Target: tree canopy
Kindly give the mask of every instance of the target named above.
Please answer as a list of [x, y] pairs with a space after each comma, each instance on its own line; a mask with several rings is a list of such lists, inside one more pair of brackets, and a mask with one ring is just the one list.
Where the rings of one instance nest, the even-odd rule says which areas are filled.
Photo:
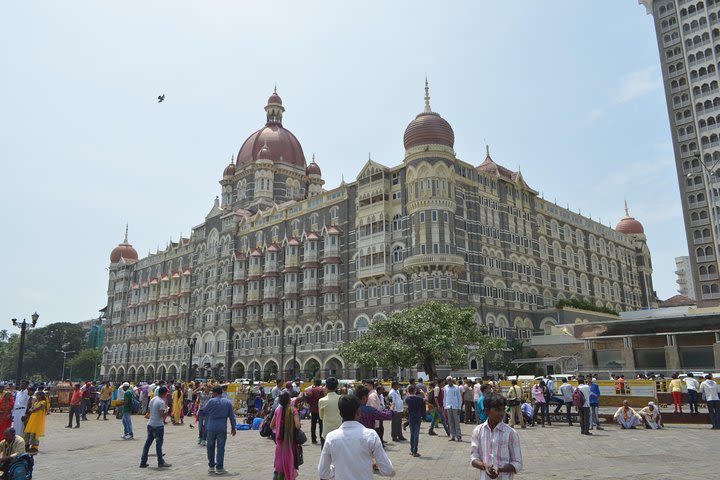
[[102, 353], [99, 349], [89, 348], [81, 351], [74, 356], [67, 362], [66, 371], [66, 377], [69, 377], [69, 372], [68, 368], [72, 369], [72, 379], [94, 379], [97, 372], [96, 370], [102, 358]]
[[[26, 330], [25, 349], [23, 367], [23, 377], [41, 380], [59, 379], [62, 371], [62, 355], [56, 350], [73, 350], [77, 352], [82, 351], [84, 344], [84, 335], [81, 325], [69, 323], [54, 323], [46, 326]], [[20, 338], [18, 333], [11, 333], [7, 342], [0, 343], [0, 378], [4, 380], [14, 379], [17, 367]]]
[[483, 325], [478, 325], [475, 320], [475, 310], [471, 308], [461, 308], [454, 304], [431, 301], [420, 305], [390, 314], [386, 319], [374, 321], [364, 335], [339, 347], [339, 353], [346, 359], [363, 367], [412, 368], [421, 365], [426, 374], [433, 378], [437, 376], [437, 366], [445, 364], [455, 368], [461, 367], [467, 364], [469, 356], [483, 357], [488, 351], [504, 347], [504, 340], [488, 337]]

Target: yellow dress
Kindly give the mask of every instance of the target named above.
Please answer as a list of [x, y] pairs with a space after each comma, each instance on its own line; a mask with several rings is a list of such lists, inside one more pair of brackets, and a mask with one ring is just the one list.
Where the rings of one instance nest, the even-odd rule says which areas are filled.
[[173, 419], [174, 423], [180, 423], [182, 417], [183, 409], [183, 395], [181, 391], [178, 390], [173, 393]]
[[43, 400], [37, 402], [34, 408], [38, 408], [31, 415], [25, 427], [25, 433], [33, 433], [38, 438], [45, 436], [45, 429], [47, 410], [47, 400]]

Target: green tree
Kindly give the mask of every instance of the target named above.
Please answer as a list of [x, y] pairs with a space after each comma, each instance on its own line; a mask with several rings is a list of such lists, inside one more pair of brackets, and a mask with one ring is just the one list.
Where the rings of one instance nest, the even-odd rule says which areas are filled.
[[502, 348], [504, 341], [487, 336], [483, 326], [475, 323], [475, 310], [471, 308], [461, 308], [454, 304], [431, 301], [415, 307], [392, 313], [387, 319], [373, 322], [366, 333], [361, 337], [340, 347], [339, 352], [342, 357], [363, 367], [412, 368], [421, 365], [426, 374], [433, 378], [437, 377], [437, 365], [446, 364], [456, 368], [466, 365], [468, 356], [473, 355], [480, 358], [492, 349]]
[[504, 349], [496, 352], [489, 362], [489, 366], [492, 370], [501, 371], [507, 376], [516, 375], [536, 374], [537, 368], [535, 364], [521, 364], [521, 366], [511, 361], [521, 358], [537, 358], [537, 351], [533, 349], [525, 349], [524, 344], [516, 339], [507, 342]]
[[67, 368], [72, 368], [73, 377], [85, 380], [95, 378], [96, 369], [102, 358], [102, 352], [97, 349], [88, 348], [81, 351], [71, 359], [67, 361]]
[[[62, 366], [62, 355], [56, 350], [74, 350], [79, 352], [84, 346], [84, 333], [80, 325], [69, 323], [53, 323], [46, 326], [28, 330], [26, 334], [23, 368], [23, 377], [41, 380], [60, 379]], [[11, 334], [8, 342], [0, 345], [4, 346], [0, 360], [0, 369], [5, 379], [14, 379], [17, 367], [20, 339], [18, 334]]]

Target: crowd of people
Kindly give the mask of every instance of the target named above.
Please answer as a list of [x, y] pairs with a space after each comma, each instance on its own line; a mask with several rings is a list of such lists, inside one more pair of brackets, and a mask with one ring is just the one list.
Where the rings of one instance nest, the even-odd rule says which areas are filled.
[[[408, 443], [408, 455], [420, 457], [420, 431], [426, 424], [430, 437], [444, 431], [449, 442], [462, 443], [469, 424], [471, 464], [490, 478], [510, 478], [523, 467], [520, 444], [515, 428], [546, 427], [561, 419], [571, 426], [578, 422], [581, 435], [592, 435], [591, 430], [603, 428], [599, 412], [601, 391], [593, 375], [561, 379], [556, 386], [554, 377], [546, 376], [530, 385], [511, 380], [509, 388], [502, 388], [496, 381], [447, 378], [427, 382], [413, 379], [406, 383], [369, 380], [341, 385], [336, 378], [316, 379], [302, 392], [301, 381], [276, 381], [272, 388], [261, 383], [242, 387], [242, 413], [227, 392], [228, 384], [160, 381], [139, 384], [102, 382], [75, 383], [69, 396], [68, 428], [79, 428], [93, 411], [97, 420], [106, 421], [112, 408], [116, 418], [122, 420], [122, 439], [134, 439], [133, 414], [147, 418], [145, 442], [140, 457], [139, 467], [147, 468], [150, 448], [154, 445], [159, 469], [170, 467], [162, 450], [166, 425], [187, 425], [197, 429], [197, 443], [206, 449], [209, 474], [224, 474], [225, 443], [243, 424], [275, 442], [274, 479], [294, 480], [303, 462], [303, 445], [308, 440], [302, 428], [303, 419], [309, 419], [309, 441], [322, 447], [318, 473], [321, 478], [372, 478], [373, 474], [392, 475], [393, 466], [385, 451], [387, 441]], [[4, 433], [0, 445], [0, 466], [6, 469], [18, 455], [37, 452], [45, 432], [45, 417], [49, 410], [47, 385], [22, 382], [17, 387], [8, 384], [0, 396], [0, 430]], [[683, 380], [675, 373], [668, 382], [676, 413], [682, 413], [684, 383], [692, 413], [697, 413], [699, 398], [707, 404], [713, 430], [720, 428], [718, 385], [709, 374], [700, 382], [689, 373]], [[654, 401], [636, 411], [626, 399], [611, 418], [623, 429], [645, 428], [659, 429], [664, 427], [663, 416]], [[615, 390], [625, 391], [624, 376], [615, 377]], [[341, 472], [353, 472], [351, 477]]]

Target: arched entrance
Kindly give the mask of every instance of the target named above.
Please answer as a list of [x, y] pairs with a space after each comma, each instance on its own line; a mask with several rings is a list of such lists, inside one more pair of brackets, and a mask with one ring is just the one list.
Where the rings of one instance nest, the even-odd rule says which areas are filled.
[[168, 379], [170, 382], [174, 382], [178, 380], [178, 376], [177, 367], [173, 364], [169, 366], [168, 373]]
[[320, 375], [321, 366], [318, 360], [313, 357], [305, 362], [304, 373], [304, 379], [312, 379], [315, 377]]
[[231, 370], [232, 374], [231, 375], [233, 379], [236, 379], [245, 378], [245, 374], [246, 372], [244, 364], [240, 361], [236, 361], [233, 365]]
[[253, 361], [249, 366], [247, 372], [248, 378], [252, 379], [254, 381], [259, 380], [261, 377], [262, 371], [261, 367], [257, 361]]
[[271, 360], [266, 363], [264, 368], [262, 377], [263, 381], [267, 381], [276, 380], [278, 373], [278, 364], [273, 360]]
[[158, 372], [157, 374], [158, 380], [167, 380], [167, 374], [165, 366], [162, 366], [162, 365], [158, 368]]
[[343, 366], [340, 360], [336, 357], [332, 357], [326, 362], [324, 370], [325, 378], [330, 377], [343, 378]]
[[130, 367], [128, 371], [127, 380], [130, 382], [135, 382], [136, 380], [136, 371], [134, 367]]
[[291, 358], [286, 364], [284, 377], [287, 379], [291, 379], [293, 380], [298, 377], [301, 373], [301, 366], [296, 360], [293, 367], [293, 361]]
[[145, 377], [145, 373], [144, 366], [143, 368], [142, 366], [138, 368], [136, 376], [138, 382], [143, 381], [147, 381]]
[[157, 379], [153, 378], [155, 377], [155, 373], [154, 368], [153, 366], [148, 366], [146, 373], [146, 378], [148, 382], [153, 382]]
[[108, 376], [109, 380], [113, 382], [115, 382], [117, 379], [117, 373], [115, 368], [113, 366], [109, 371]]
[[119, 367], [117, 373], [117, 379], [119, 382], [123, 382], [126, 380], [126, 376], [125, 371], [123, 367]]

